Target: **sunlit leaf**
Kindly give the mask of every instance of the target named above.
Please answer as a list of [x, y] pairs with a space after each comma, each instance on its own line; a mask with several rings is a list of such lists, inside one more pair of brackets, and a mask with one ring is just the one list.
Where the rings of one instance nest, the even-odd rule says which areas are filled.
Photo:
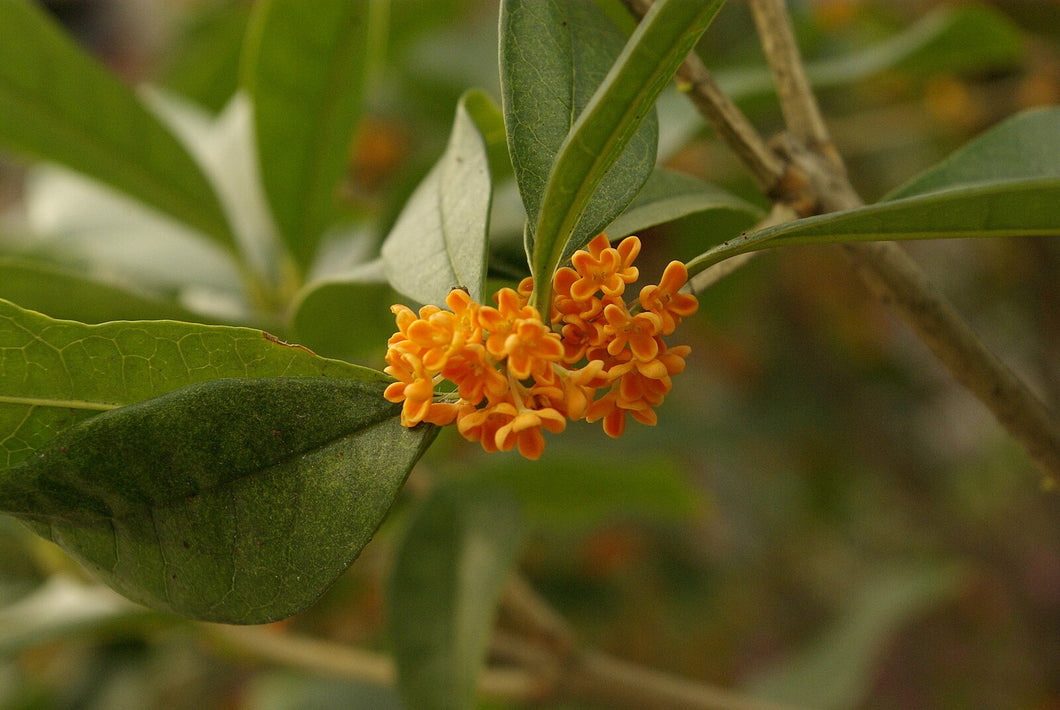
[[400, 407], [384, 400], [381, 383], [326, 377], [209, 380], [158, 397], [102, 413], [65, 430], [31, 457], [0, 473], [0, 510], [24, 520], [123, 595], [152, 608], [199, 619], [232, 623], [263, 623], [287, 617], [314, 602], [359, 554], [383, 519], [411, 467], [434, 434], [434, 427], [404, 428], [397, 417]]
[[310, 263], [322, 232], [333, 217], [335, 188], [348, 161], [349, 145], [362, 107], [365, 84], [385, 34], [386, 1], [350, 2], [346, 0], [268, 0], [256, 4], [242, 57], [242, 84], [253, 100], [256, 135], [263, 182], [277, 223], [289, 247], [303, 265]]
[[338, 361], [321, 358], [304, 349], [283, 344], [259, 330], [164, 321], [121, 321], [93, 325], [53, 319], [0, 300], [0, 471], [25, 459], [60, 432], [99, 413], [152, 398], [190, 384], [218, 378], [253, 378], [311, 376], [347, 378], [379, 383], [388, 381], [384, 374]]
[[391, 636], [402, 695], [408, 707], [418, 710], [471, 710], [478, 674], [483, 664], [497, 600], [510, 572], [522, 540], [522, 525], [515, 502], [489, 487], [452, 485], [439, 489], [426, 501], [411, 522], [397, 556], [389, 586]]
[[55, 162], [110, 185], [212, 237], [228, 247], [234, 247], [233, 234], [217, 197], [207, 178], [172, 134], [143, 106], [134, 93], [85, 54], [55, 26], [38, 4], [22, 0], [0, 2], [0, 122], [0, 143], [35, 158]]
[[[536, 285], [532, 304], [545, 314], [550, 300], [549, 286], [552, 276], [564, 256], [581, 246], [580, 241], [591, 236], [592, 231], [579, 227], [594, 194], [617, 162], [643, 122], [652, 112], [656, 100], [721, 6], [721, 0], [694, 3], [681, 0], [661, 0], [654, 4], [630, 38], [622, 53], [574, 124], [559, 150], [549, 175], [533, 235], [531, 269]], [[635, 183], [638, 190], [653, 166], [655, 145], [653, 140], [651, 160], [640, 159], [642, 169]], [[601, 227], [612, 219], [609, 215]]]
[[500, 113], [489, 97], [479, 90], [468, 91], [460, 100], [446, 151], [412, 194], [383, 244], [382, 255], [387, 276], [396, 290], [421, 303], [443, 303], [450, 290], [456, 287], [466, 288], [475, 300], [481, 301], [485, 274], [489, 217], [492, 195], [488, 141], [503, 135]]
[[977, 237], [1033, 236], [1060, 235], [1060, 109], [1051, 108], [1026, 112], [1015, 116], [969, 143], [949, 158], [898, 189], [877, 204], [799, 220], [739, 236], [700, 255], [688, 264], [690, 274], [701, 271], [709, 266], [737, 254], [786, 245], [863, 241]]

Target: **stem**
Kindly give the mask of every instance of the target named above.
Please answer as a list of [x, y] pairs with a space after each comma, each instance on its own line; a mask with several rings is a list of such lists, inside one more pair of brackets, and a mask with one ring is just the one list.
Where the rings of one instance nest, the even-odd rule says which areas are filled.
[[[738, 108], [721, 88], [693, 50], [679, 68], [676, 74], [683, 90], [687, 91], [689, 98], [703, 117], [736, 153], [755, 178], [762, 190], [771, 195], [783, 180], [787, 166], [768, 146], [743, 112]], [[641, 20], [652, 5], [652, 0], [622, 0], [629, 12]]]
[[[381, 654], [264, 627], [248, 627], [202, 624], [197, 627], [206, 641], [218, 650], [239, 658], [300, 669], [317, 675], [355, 680], [376, 685], [395, 686], [396, 670], [390, 658]], [[516, 669], [496, 669], [486, 668], [479, 677], [481, 693], [490, 697], [530, 703], [540, 697], [540, 682], [529, 673]]]
[[722, 689], [688, 681], [666, 674], [621, 661], [603, 654], [590, 652], [581, 655], [569, 669], [562, 680], [564, 696], [612, 709], [643, 710], [647, 708], [674, 710], [785, 710], [781, 706]]
[[772, 72], [785, 122], [790, 132], [814, 150], [831, 145], [831, 140], [804, 67], [795, 39], [789, 14], [782, 0], [748, 0], [762, 47]]

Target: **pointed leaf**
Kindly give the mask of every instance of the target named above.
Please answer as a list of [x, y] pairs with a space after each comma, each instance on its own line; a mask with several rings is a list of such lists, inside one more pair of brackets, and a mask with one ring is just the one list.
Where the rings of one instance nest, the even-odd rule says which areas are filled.
[[382, 383], [389, 380], [383, 373], [316, 356], [305, 349], [286, 345], [259, 330], [163, 321], [123, 321], [92, 325], [53, 319], [0, 300], [0, 471], [23, 460], [63, 430], [104, 411], [156, 397], [189, 384], [226, 377], [326, 376]]
[[[581, 114], [625, 45], [626, 37], [592, 0], [507, 0], [502, 4], [500, 37], [501, 75], [508, 142], [518, 186], [531, 228], [536, 227], [551, 167], [576, 118]], [[572, 240], [580, 245], [592, 238], [630, 202], [654, 166], [658, 129], [655, 113], [651, 110], [627, 149], [584, 210], [586, 215]]]
[[661, 224], [673, 221], [689, 215], [711, 211], [722, 211], [736, 213], [744, 217], [748, 226], [764, 215], [761, 209], [723, 189], [680, 173], [656, 169], [636, 197], [622, 214], [604, 230], [612, 240]]
[[489, 216], [492, 194], [489, 166], [489, 142], [501, 139], [503, 132], [499, 110], [488, 96], [481, 91], [473, 90], [466, 93], [459, 102], [446, 151], [410, 197], [383, 244], [382, 253], [386, 275], [396, 290], [421, 303], [443, 303], [451, 288], [465, 287], [475, 300], [481, 301], [485, 275]]
[[[548, 313], [551, 278], [562, 259], [578, 247], [584, 231], [579, 226], [596, 191], [629, 144], [640, 125], [652, 111], [656, 100], [721, 6], [723, 0], [659, 0], [644, 17], [606, 77], [574, 124], [559, 150], [547, 182], [533, 238], [531, 269], [536, 286], [532, 302], [541, 312]], [[650, 172], [654, 158], [654, 143], [652, 156], [638, 181], [638, 189]]]
[[0, 509], [30, 523], [117, 591], [145, 606], [198, 619], [231, 623], [263, 623], [287, 617], [313, 602], [358, 555], [383, 519], [413, 463], [433, 437], [434, 427], [404, 428], [396, 417], [401, 409], [382, 398], [383, 384], [313, 376], [309, 378], [221, 379], [190, 385], [166, 395], [103, 413], [69, 428], [33, 456], [0, 474]]
[[787, 245], [864, 241], [971, 237], [1040, 236], [1060, 235], [1060, 109], [1051, 108], [1026, 112], [1012, 118], [974, 140], [946, 160], [887, 196], [883, 201], [866, 207], [803, 219], [740, 236], [706, 252], [687, 264], [693, 274], [736, 254]]
[[256, 4], [242, 59], [242, 84], [254, 102], [256, 137], [264, 186], [280, 230], [295, 257], [305, 266], [311, 261], [321, 234], [333, 218], [335, 190], [347, 162], [350, 142], [362, 108], [365, 85], [385, 33], [386, 1], [352, 2], [345, 0], [268, 0]]
[[402, 695], [408, 707], [418, 710], [471, 710], [478, 675], [484, 663], [497, 601], [508, 577], [522, 541], [522, 527], [517, 508], [509, 498], [488, 487], [453, 485], [437, 490], [411, 522], [396, 559], [389, 586], [390, 628]]
[[0, 3], [0, 130], [0, 143], [36, 158], [56, 162], [112, 186], [234, 248], [234, 238], [218, 198], [205, 175], [173, 135], [145, 107], [130, 90], [75, 46], [36, 4], [21, 0]]

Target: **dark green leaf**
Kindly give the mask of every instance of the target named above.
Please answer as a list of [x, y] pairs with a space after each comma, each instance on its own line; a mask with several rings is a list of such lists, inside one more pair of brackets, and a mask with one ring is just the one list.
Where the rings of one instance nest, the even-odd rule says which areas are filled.
[[737, 254], [786, 245], [862, 241], [1043, 235], [1060, 235], [1060, 109], [1052, 108], [1022, 113], [987, 132], [932, 169], [891, 193], [882, 202], [856, 209], [808, 218], [746, 234], [709, 250], [687, 264], [692, 274]]
[[232, 623], [263, 623], [290, 616], [314, 601], [358, 555], [383, 519], [413, 463], [432, 438], [434, 427], [404, 428], [397, 418], [400, 408], [382, 398], [383, 384], [317, 376], [313, 378], [221, 379], [188, 386], [166, 395], [103, 413], [69, 428], [28, 459], [0, 474], [0, 509], [25, 520], [122, 594], [149, 607], [199, 619]]
[[[592, 0], [507, 0], [502, 4], [500, 37], [501, 75], [508, 142], [519, 190], [532, 229], [536, 227], [550, 171], [556, 157], [576, 118], [581, 114], [625, 45], [626, 38]], [[576, 248], [591, 239], [631, 201], [654, 166], [658, 129], [654, 111], [650, 111], [625, 152], [585, 207], [585, 216], [573, 238]]]
[[242, 3], [220, 3], [197, 7], [192, 16], [173, 39], [162, 77], [164, 86], [214, 113], [218, 113], [229, 101], [238, 87], [238, 79], [240, 55], [250, 13], [250, 6]]
[[260, 330], [192, 324], [169, 321], [124, 321], [92, 325], [53, 319], [0, 300], [0, 471], [23, 460], [61, 431], [99, 413], [152, 398], [193, 383], [228, 377], [326, 376], [380, 382], [389, 380], [382, 373], [337, 361], [320, 358], [306, 350], [281, 343]]
[[[722, 0], [691, 2], [684, 0], [658, 0], [640, 23], [606, 77], [576, 121], [559, 149], [547, 181], [533, 237], [531, 268], [536, 286], [532, 302], [541, 312], [548, 313], [551, 278], [562, 259], [579, 246], [582, 238], [590, 238], [593, 231], [580, 226], [591, 200], [643, 122], [652, 112], [657, 98], [720, 8]], [[650, 156], [641, 156], [635, 182], [629, 174], [622, 180], [639, 188], [650, 173], [654, 162], [654, 140]], [[600, 228], [612, 219], [613, 214], [601, 222]]]
[[0, 141], [14, 149], [43, 160], [56, 162], [110, 185], [220, 241], [229, 248], [235, 248], [232, 232], [220, 203], [206, 176], [176, 139], [125, 86], [78, 49], [34, 2], [11, 0], [0, 4], [0, 121]]
[[254, 102], [255, 128], [263, 183], [280, 230], [297, 259], [305, 266], [311, 261], [321, 234], [333, 218], [335, 190], [348, 160], [350, 142], [361, 111], [366, 80], [376, 58], [384, 32], [386, 3], [382, 0], [351, 2], [344, 0], [266, 0], [257, 4], [245, 45], [241, 81]]
[[720, 188], [680, 173], [656, 169], [636, 197], [619, 217], [604, 230], [612, 240], [654, 226], [679, 219], [686, 216], [711, 211], [722, 211], [736, 213], [747, 218], [748, 226], [763, 216], [763, 211], [754, 205]]
[[481, 301], [485, 274], [489, 217], [492, 195], [488, 143], [504, 134], [499, 111], [484, 92], [474, 90], [466, 93], [460, 100], [446, 151], [410, 197], [381, 248], [387, 278], [397, 291], [421, 303], [441, 304], [453, 287], [465, 287], [475, 300]]
[[426, 501], [411, 522], [397, 556], [389, 585], [390, 627], [402, 695], [408, 707], [418, 710], [471, 710], [478, 674], [483, 664], [497, 602], [522, 542], [522, 526], [515, 503], [489, 487], [453, 485], [439, 489]]

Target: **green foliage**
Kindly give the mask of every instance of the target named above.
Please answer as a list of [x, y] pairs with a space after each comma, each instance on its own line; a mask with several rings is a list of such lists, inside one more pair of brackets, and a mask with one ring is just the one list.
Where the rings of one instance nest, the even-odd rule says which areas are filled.
[[[625, 38], [591, 0], [564, 1], [508, 0], [501, 5], [500, 54], [505, 121], [513, 166], [528, 220], [528, 255], [532, 255], [550, 173], [559, 153], [576, 120], [582, 115], [625, 45]], [[571, 224], [570, 234], [550, 237], [556, 239], [569, 237], [573, 251], [591, 239], [632, 200], [654, 166], [658, 128], [654, 109], [647, 109], [627, 149], [618, 148], [614, 166], [601, 169], [598, 184], [584, 205], [582, 223]]]
[[360, 115], [366, 82], [380, 55], [386, 12], [386, 0], [351, 3], [345, 0], [322, 0], [310, 3], [293, 0], [270, 0], [256, 4], [244, 49], [241, 83], [253, 101], [255, 133], [263, 183], [273, 212], [288, 247], [302, 265], [309, 265], [325, 228], [334, 220], [334, 192], [347, 162], [347, 150]]
[[1018, 115], [968, 144], [947, 160], [889, 194], [881, 202], [856, 209], [812, 217], [745, 234], [709, 250], [689, 263], [690, 274], [738, 254], [785, 245], [890, 240], [1047, 235], [1060, 235], [1060, 143], [1057, 139], [1060, 109], [1043, 109]]
[[402, 694], [409, 707], [425, 710], [470, 710], [491, 630], [496, 603], [513, 565], [522, 540], [522, 525], [518, 509], [512, 500], [489, 486], [470, 487], [455, 485], [437, 490], [421, 507], [409, 525], [395, 562], [389, 585], [390, 631]]
[[33, 2], [22, 0], [3, 3], [0, 25], [0, 112], [5, 117], [0, 124], [0, 143], [34, 157], [63, 164], [87, 176], [113, 186], [199, 230], [232, 249], [234, 236], [213, 189], [201, 170], [175, 138], [126, 87], [78, 49]]
[[466, 288], [474, 299], [481, 301], [486, 269], [486, 255], [492, 188], [489, 169], [488, 137], [502, 134], [499, 111], [485, 93], [474, 91], [465, 95], [458, 106], [449, 143], [444, 154], [410, 197], [382, 247], [383, 263], [389, 280], [399, 292], [421, 303], [443, 303], [449, 291], [457, 287]]
[[380, 384], [333, 378], [266, 378], [262, 379], [214, 379], [96, 416], [66, 429], [28, 459], [6, 470], [0, 489], [3, 511], [24, 519], [125, 596], [153, 608], [204, 620], [249, 624], [283, 619], [311, 604], [357, 556], [381, 522], [432, 431], [428, 426], [412, 432], [397, 421], [396, 407], [382, 399]]
[[[284, 619], [313, 605], [379, 532], [381, 557], [395, 552], [387, 590], [387, 626], [404, 702], [411, 710], [472, 708], [502, 588], [527, 548], [536, 572], [551, 564], [534, 535], [576, 540], [541, 577], [563, 604], [586, 611], [586, 627], [624, 592], [631, 611], [595, 632], [618, 647], [634, 616], [691, 635], [656, 596], [671, 584], [718, 627], [757, 638], [747, 607], [778, 608], [776, 625], [819, 639], [746, 683], [764, 695], [824, 708], [865, 703], [885, 642], [922, 612], [945, 604], [967, 580], [949, 564], [927, 567], [876, 560], [863, 585], [818, 578], [841, 546], [862, 535], [891, 545], [895, 521], [863, 508], [902, 477], [870, 455], [830, 461], [821, 440], [858, 439], [822, 404], [851, 382], [835, 361], [817, 360], [821, 342], [780, 342], [781, 375], [769, 366], [779, 320], [842, 308], [830, 279], [783, 268], [703, 299], [703, 310], [762, 333], [753, 343], [729, 342], [705, 326], [691, 340], [713, 372], [701, 373], [652, 433], [607, 454], [580, 431], [538, 463], [448, 449], [433, 463], [434, 488], [380, 531], [412, 467], [435, 440], [436, 427], [405, 428], [383, 392], [391, 377], [350, 361], [379, 364], [394, 325], [391, 302], [441, 303], [455, 286], [484, 302], [493, 283], [534, 276], [534, 303], [546, 313], [554, 270], [603, 229], [613, 238], [645, 231], [645, 258], [663, 263], [694, 243], [692, 274], [743, 252], [782, 246], [856, 241], [1060, 235], [1060, 108], [1018, 112], [870, 206], [752, 230], [766, 212], [715, 161], [694, 177], [675, 170], [690, 158], [659, 147], [657, 99], [720, 10], [721, 0], [660, 0], [627, 38], [620, 3], [591, 0], [504, 0], [489, 62], [454, 44], [475, 2], [271, 0], [221, 7], [173, 63], [169, 94], [147, 87], [138, 94], [86, 55], [33, 2], [0, 1], [0, 145], [53, 166], [32, 166], [25, 190], [26, 224], [5, 220], [0, 238], [0, 429], [0, 511], [57, 545], [98, 579], [154, 613], [50, 571], [62, 561], [0, 525], [0, 656], [76, 634], [132, 634], [177, 625], [167, 614], [245, 625]], [[941, 8], [900, 32], [852, 26], [807, 66], [814, 86], [839, 90], [883, 74], [884, 93], [938, 74], [1012, 72], [1023, 55], [1022, 34], [998, 9], [965, 3]], [[922, 421], [939, 419], [938, 411], [892, 412], [890, 388], [874, 400], [873, 423], [901, 428], [894, 448], [914, 450]], [[281, 677], [247, 703], [284, 691], [292, 708], [302, 699], [383, 698], [357, 687], [285, 683]], [[719, 68], [718, 83], [746, 103], [772, 92], [768, 73], [758, 64]], [[813, 605], [830, 600], [835, 621], [824, 635], [807, 633], [787, 591], [816, 582]], [[499, 91], [444, 84], [464, 67], [497, 67]], [[722, 647], [707, 633], [691, 662], [761, 655], [761, 647]], [[776, 521], [820, 512], [829, 519], [792, 542]], [[875, 348], [859, 312], [827, 335]], [[703, 125], [663, 111], [664, 139], [701, 133]], [[1015, 483], [976, 507], [977, 515], [1009, 515], [993, 498], [1014, 496]], [[817, 300], [790, 300], [800, 278], [813, 283]], [[781, 289], [777, 299], [743, 294], [764, 280]], [[880, 557], [917, 557], [924, 541], [909, 547]], [[852, 90], [835, 102], [841, 109], [865, 99]], [[6, 661], [0, 663], [0, 706], [6, 704]], [[893, 390], [897, 378], [860, 365]], [[508, 264], [521, 238], [527, 263]], [[1007, 450], [986, 474], [1012, 466]], [[628, 530], [654, 527], [650, 545]], [[793, 444], [778, 429], [809, 430]], [[984, 495], [964, 480], [960, 496]]]

